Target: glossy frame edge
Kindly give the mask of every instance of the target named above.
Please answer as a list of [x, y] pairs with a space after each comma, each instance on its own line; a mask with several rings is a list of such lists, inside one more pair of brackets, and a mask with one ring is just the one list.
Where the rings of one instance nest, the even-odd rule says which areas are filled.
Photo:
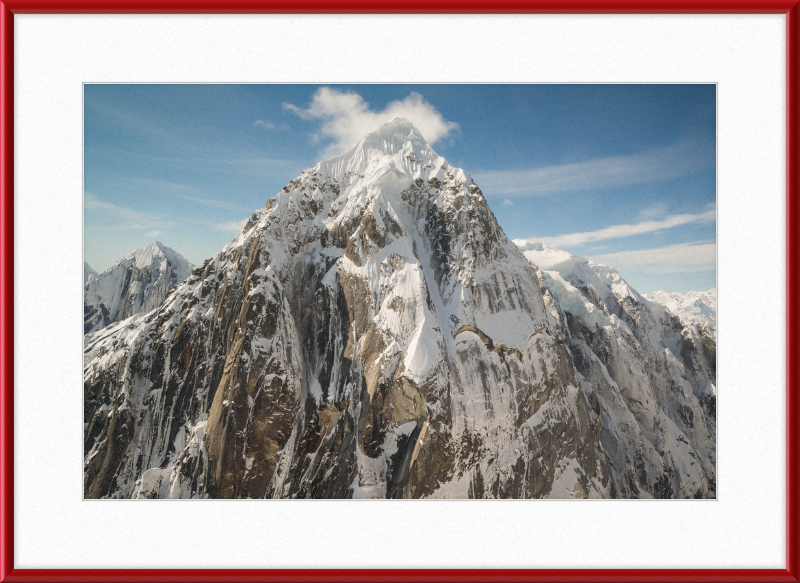
[[[219, 0], [8, 0], [0, 2], [0, 218], [0, 458], [0, 582], [157, 582], [326, 582], [497, 582], [635, 582], [800, 582], [800, 301], [800, 113], [800, 0], [553, 0], [359, 0], [233, 0], [222, 6]], [[196, 569], [14, 569], [14, 409], [13, 405], [14, 335], [14, 13], [245, 13], [722, 13], [786, 13], [786, 439], [786, 569], [507, 569], [302, 569], [290, 570]]]

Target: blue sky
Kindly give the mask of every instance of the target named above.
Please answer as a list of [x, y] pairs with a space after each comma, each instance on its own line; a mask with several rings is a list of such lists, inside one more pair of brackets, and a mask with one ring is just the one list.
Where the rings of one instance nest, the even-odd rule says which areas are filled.
[[238, 232], [248, 216], [308, 166], [342, 150], [385, 121], [401, 114], [414, 122], [437, 152], [475, 178], [507, 236], [540, 241], [615, 267], [640, 292], [705, 290], [715, 287], [716, 195], [716, 86], [708, 85], [131, 85], [85, 85], [84, 149], [85, 260], [99, 272], [109, 267], [124, 254], [158, 239], [196, 264], [215, 254]]

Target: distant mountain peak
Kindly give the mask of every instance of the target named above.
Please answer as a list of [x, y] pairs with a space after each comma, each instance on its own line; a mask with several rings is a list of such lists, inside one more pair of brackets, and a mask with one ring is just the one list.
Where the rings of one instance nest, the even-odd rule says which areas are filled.
[[98, 273], [86, 262], [84, 262], [84, 284], [88, 281], [91, 276], [97, 277]]
[[[173, 249], [167, 247], [159, 241], [154, 241], [144, 247], [128, 253], [118, 260], [114, 267], [132, 260], [137, 268], [144, 268], [156, 263], [162, 264], [165, 259], [173, 263], [178, 266], [191, 265], [182, 255]], [[184, 276], [188, 276], [188, 271]]]
[[690, 291], [684, 294], [676, 292], [669, 292], [658, 290], [643, 295], [649, 300], [664, 306], [686, 323], [691, 323], [705, 325], [709, 327], [712, 333], [716, 334], [716, 315], [717, 293], [716, 287], [704, 292]]
[[188, 277], [193, 265], [177, 252], [158, 241], [154, 241], [146, 246], [126, 254], [111, 267], [100, 274], [95, 273], [92, 277], [86, 277], [84, 293], [84, 334], [92, 332], [139, 313], [149, 311], [161, 304], [169, 292]]

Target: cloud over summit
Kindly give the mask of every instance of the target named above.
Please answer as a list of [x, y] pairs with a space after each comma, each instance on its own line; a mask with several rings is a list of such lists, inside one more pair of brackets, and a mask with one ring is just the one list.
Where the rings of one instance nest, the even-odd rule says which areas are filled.
[[460, 131], [459, 124], [447, 120], [428, 102], [418, 92], [413, 92], [403, 99], [390, 102], [383, 110], [378, 111], [370, 109], [370, 105], [357, 93], [351, 91], [345, 92], [322, 86], [314, 95], [310, 104], [305, 108], [289, 103], [283, 103], [284, 109], [293, 113], [306, 120], [318, 120], [322, 122], [320, 130], [314, 135], [314, 139], [321, 142], [332, 140], [321, 152], [322, 156], [327, 157], [342, 153], [372, 131], [396, 117], [402, 117], [411, 121], [420, 131], [429, 144], [433, 144], [440, 140]]

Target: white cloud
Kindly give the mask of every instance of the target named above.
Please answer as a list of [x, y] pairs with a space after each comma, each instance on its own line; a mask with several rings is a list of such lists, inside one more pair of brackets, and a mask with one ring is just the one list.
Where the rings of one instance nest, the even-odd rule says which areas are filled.
[[514, 204], [511, 200], [507, 199], [505, 199], [502, 201], [502, 205], [505, 206], [510, 206]]
[[215, 231], [231, 232], [235, 234], [240, 233], [243, 229], [248, 220], [247, 218], [240, 221], [232, 221], [217, 223], [213, 224], [212, 226]]
[[93, 193], [84, 192], [84, 210], [96, 215], [104, 221], [106, 228], [123, 229], [138, 229], [151, 230], [168, 228], [174, 226], [174, 222], [163, 219], [160, 215], [140, 211], [98, 199]]
[[638, 219], [654, 219], [663, 215], [667, 213], [667, 207], [665, 203], [657, 202], [639, 211]]
[[608, 188], [628, 185], [660, 182], [684, 177], [709, 168], [713, 168], [715, 164], [715, 151], [712, 144], [698, 139], [686, 139], [663, 148], [626, 156], [618, 156], [593, 159], [580, 162], [525, 170], [476, 173], [472, 176], [488, 195], [500, 194], [521, 196], [557, 192]]
[[307, 120], [322, 120], [322, 126], [315, 136], [316, 140], [332, 139], [333, 143], [329, 144], [322, 152], [321, 156], [329, 156], [341, 153], [377, 128], [396, 117], [404, 117], [413, 123], [420, 131], [429, 144], [433, 144], [459, 130], [458, 123], [446, 121], [440, 113], [418, 93], [413, 92], [402, 100], [392, 101], [381, 111], [371, 110], [369, 104], [356, 92], [343, 92], [323, 86], [315, 93], [309, 106], [305, 109], [289, 103], [283, 103], [284, 108]]
[[716, 270], [716, 244], [712, 242], [697, 242], [675, 245], [653, 249], [625, 251], [590, 257], [593, 261], [612, 266], [622, 272], [661, 273], [674, 273], [707, 271]]
[[219, 198], [208, 198], [186, 193], [199, 193], [198, 189], [190, 185], [152, 179], [135, 177], [121, 179], [121, 182], [136, 182], [144, 185], [148, 188], [155, 194], [173, 197], [212, 207], [238, 211], [246, 211], [247, 209], [241, 206]]
[[157, 230], [153, 230], [148, 232], [145, 234], [149, 237], [155, 238], [159, 236], [164, 231]]
[[716, 220], [716, 207], [702, 213], [692, 214], [682, 214], [672, 215], [657, 221], [645, 221], [634, 224], [625, 224], [615, 225], [594, 231], [568, 234], [551, 237], [528, 238], [524, 239], [533, 242], [540, 242], [554, 247], [563, 248], [577, 247], [586, 243], [633, 236], [667, 229], [692, 223], [712, 222]]

